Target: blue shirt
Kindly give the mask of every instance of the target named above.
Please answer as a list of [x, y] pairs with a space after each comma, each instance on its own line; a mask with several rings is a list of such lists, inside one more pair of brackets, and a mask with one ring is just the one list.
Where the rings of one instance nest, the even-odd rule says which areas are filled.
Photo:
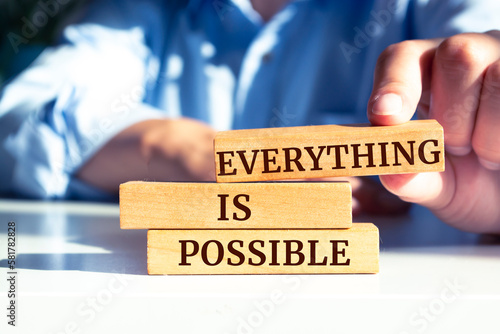
[[46, 49], [33, 64], [3, 87], [0, 97], [0, 162], [0, 191], [8, 191], [24, 197], [104, 199], [108, 195], [81, 182], [74, 176], [77, 170], [112, 137], [130, 125], [145, 119], [186, 116], [203, 120], [219, 130], [356, 122], [366, 122], [366, 105], [371, 91], [373, 70], [378, 56], [388, 45], [404, 40], [443, 37], [463, 32], [481, 32], [500, 28], [500, 1], [476, 1], [440, 0], [292, 1], [265, 25], [247, 0], [191, 0], [187, 6], [176, 8], [168, 1], [107, 0], [94, 2], [79, 23], [67, 26], [58, 45]]

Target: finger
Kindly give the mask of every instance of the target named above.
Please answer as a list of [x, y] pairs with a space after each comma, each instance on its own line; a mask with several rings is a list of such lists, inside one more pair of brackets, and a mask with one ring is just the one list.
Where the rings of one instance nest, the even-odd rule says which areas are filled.
[[368, 118], [373, 125], [393, 125], [403, 123], [411, 119], [416, 110], [422, 94], [422, 91], [428, 88], [430, 80], [429, 75], [432, 63], [433, 55], [435, 49], [441, 40], [415, 40], [413, 41], [407, 41], [389, 46], [380, 56], [377, 62], [374, 75], [374, 84], [371, 96], [369, 100], [367, 112]]
[[480, 163], [485, 167], [492, 170], [500, 170], [500, 137], [499, 133], [500, 123], [500, 61], [497, 61], [489, 66], [486, 73], [481, 94], [481, 98], [472, 139], [472, 146], [479, 158]]
[[439, 173], [402, 174], [394, 175], [381, 175], [380, 180], [386, 189], [403, 200], [409, 202], [423, 205], [434, 210], [439, 210], [445, 208], [451, 201], [455, 192], [454, 171], [447, 159], [446, 164], [445, 172]]
[[431, 87], [432, 100], [429, 114], [431, 118], [435, 118], [444, 128], [446, 150], [452, 154], [462, 156], [468, 154], [471, 149], [471, 140], [481, 93], [482, 84], [485, 67], [498, 59], [498, 42], [493, 36], [482, 34], [461, 34], [446, 39], [438, 46], [434, 60]]

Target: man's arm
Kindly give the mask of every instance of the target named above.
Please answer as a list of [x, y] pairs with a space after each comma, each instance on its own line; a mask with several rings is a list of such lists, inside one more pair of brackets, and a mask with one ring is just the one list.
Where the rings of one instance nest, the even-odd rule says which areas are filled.
[[14, 162], [11, 191], [19, 196], [35, 198], [101, 198], [107, 195], [81, 182], [75, 175], [109, 140], [125, 129], [139, 122], [168, 117], [168, 111], [158, 110], [144, 102], [151, 92], [147, 89], [159, 76], [157, 53], [153, 50], [158, 50], [163, 38], [166, 9], [160, 1], [148, 1], [140, 2], [125, 0], [92, 2], [81, 22], [65, 28], [60, 44], [46, 49], [33, 64], [3, 88], [0, 100], [0, 113], [19, 113], [26, 115], [18, 131], [11, 133], [7, 145]]
[[117, 194], [120, 183], [132, 180], [177, 181], [215, 181], [215, 168], [213, 148], [213, 139], [215, 135], [215, 131], [207, 125], [201, 122], [186, 118], [175, 119], [149, 120], [140, 122], [129, 127], [115, 136], [90, 159], [77, 173], [77, 177], [94, 186], [113, 194]]

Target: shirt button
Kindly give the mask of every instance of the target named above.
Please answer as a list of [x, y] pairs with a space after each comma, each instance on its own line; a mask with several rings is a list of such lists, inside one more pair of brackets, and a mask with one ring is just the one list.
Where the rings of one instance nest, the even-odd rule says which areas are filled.
[[272, 60], [273, 56], [272, 52], [269, 52], [265, 53], [262, 57], [262, 62], [264, 63], [268, 63]]

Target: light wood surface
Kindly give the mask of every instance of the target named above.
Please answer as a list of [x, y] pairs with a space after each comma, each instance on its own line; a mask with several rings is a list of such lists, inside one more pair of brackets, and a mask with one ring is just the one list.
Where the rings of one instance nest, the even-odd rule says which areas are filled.
[[310, 183], [292, 182], [238, 183], [225, 184], [203, 183], [134, 182], [123, 183], [120, 187], [120, 224], [122, 229], [223, 229], [246, 228], [349, 228], [352, 224], [352, 201], [351, 188], [349, 182], [314, 182]]
[[444, 224], [425, 208], [415, 205], [407, 215], [374, 218], [380, 230], [380, 272], [375, 275], [182, 275], [148, 276], [146, 261], [146, 230], [120, 230], [119, 225], [119, 208], [113, 203], [97, 203], [78, 201], [36, 201], [1, 199], [0, 204], [0, 246], [2, 254], [0, 269], [0, 306], [8, 308], [7, 263], [7, 222], [17, 221], [17, 248], [19, 327], [8, 326], [5, 312], [0, 327], [1, 334], [41, 333], [52, 334], [157, 333], [161, 327], [163, 333], [179, 333], [228, 334], [327, 333], [456, 334], [493, 333], [497, 331], [500, 306], [500, 239], [463, 232]]
[[444, 154], [443, 129], [436, 120], [418, 120], [395, 126], [372, 126], [368, 124], [332, 125], [226, 131], [218, 133], [214, 141], [217, 182], [237, 182], [326, 177], [427, 172], [444, 170]]
[[379, 268], [379, 236], [377, 227], [370, 223], [356, 223], [349, 229], [313, 230], [157, 230], [148, 230], [148, 274], [185, 274], [189, 275], [202, 274], [307, 274], [353, 273], [377, 273]]

